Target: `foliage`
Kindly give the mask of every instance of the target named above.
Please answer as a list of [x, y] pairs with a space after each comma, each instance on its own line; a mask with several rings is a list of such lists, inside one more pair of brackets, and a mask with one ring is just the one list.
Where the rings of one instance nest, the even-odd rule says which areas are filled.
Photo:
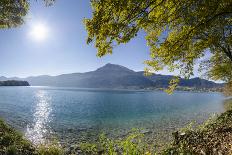
[[6, 124], [1, 120], [0, 121], [0, 154], [3, 155], [61, 155], [63, 154], [63, 150], [61, 148], [54, 144], [45, 146], [46, 145], [42, 145], [38, 147], [38, 148], [32, 145], [32, 143], [25, 139], [24, 139], [22, 135]]
[[143, 138], [143, 134], [139, 133], [138, 131], [134, 131], [126, 137], [122, 139], [113, 140], [108, 138], [103, 134], [100, 135], [99, 140], [97, 143], [82, 143], [81, 145], [81, 149], [83, 153], [88, 155], [89, 154], [94, 155], [94, 154], [113, 155], [140, 155], [144, 154], [149, 155], [151, 154], [151, 151], [147, 151], [149, 150], [146, 144], [144, 143]]
[[168, 88], [166, 89], [165, 90], [166, 93], [171, 94], [172, 94], [172, 93], [176, 88], [178, 84], [180, 78], [178, 77], [174, 77], [174, 78], [170, 80], [169, 84], [170, 84]]
[[[30, 0], [1, 0], [0, 3], [0, 29], [3, 28], [10, 28], [19, 26], [23, 24], [24, 22], [25, 17], [27, 14], [29, 10], [30, 2]], [[53, 0], [44, 0], [44, 1], [46, 5], [50, 5], [55, 1]]]
[[58, 146], [54, 144], [50, 144], [52, 145], [40, 145], [38, 148], [38, 154], [41, 155], [63, 155], [64, 153], [64, 151]]
[[225, 100], [223, 104], [224, 109], [227, 110], [232, 110], [232, 99], [231, 98], [226, 100]]
[[[150, 55], [151, 59], [145, 62], [149, 67], [150, 70], [160, 71], [166, 66], [171, 73], [175, 69], [180, 71], [179, 74], [187, 78], [193, 75], [193, 69], [194, 65], [197, 61], [201, 61], [201, 69], [206, 69], [207, 75], [210, 78], [216, 80], [223, 80], [227, 82], [232, 81], [232, 70], [231, 72], [232, 63], [232, 0], [183, 0], [179, 1], [175, 0], [105, 0], [92, 0], [91, 3], [93, 11], [93, 15], [91, 19], [85, 19], [84, 21], [88, 34], [87, 43], [95, 42], [95, 45], [98, 51], [97, 55], [100, 57], [112, 52], [114, 46], [117, 45], [128, 42], [137, 35], [140, 30], [145, 31], [147, 43], [150, 47]], [[208, 51], [211, 54], [210, 58], [204, 57]]]
[[232, 152], [231, 143], [232, 113], [231, 109], [218, 117], [216, 119], [215, 117], [209, 120], [203, 125], [202, 125], [195, 129], [191, 128], [190, 128], [184, 132], [176, 132], [172, 135], [174, 135], [174, 140], [172, 145], [163, 152], [165, 154], [219, 154], [231, 154]]
[[225, 96], [232, 96], [232, 81], [231, 81], [225, 85], [223, 92]]
[[0, 28], [6, 28], [15, 27], [19, 25], [23, 24], [23, 18], [27, 13], [29, 8], [29, 4], [28, 1], [22, 0], [1, 0], [0, 3]]
[[30, 142], [24, 139], [21, 134], [17, 132], [7, 125], [1, 120], [0, 121], [0, 154], [15, 155], [33, 155], [36, 153], [35, 149]]

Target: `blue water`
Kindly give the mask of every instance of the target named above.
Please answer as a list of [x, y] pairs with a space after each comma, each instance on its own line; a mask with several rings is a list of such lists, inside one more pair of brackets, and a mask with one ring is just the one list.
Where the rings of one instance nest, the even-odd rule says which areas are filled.
[[62, 141], [77, 141], [84, 138], [96, 137], [101, 132], [109, 133], [112, 135], [124, 135], [133, 128], [145, 129], [157, 133], [169, 130], [171, 131], [184, 126], [195, 119], [198, 122], [202, 122], [215, 113], [220, 113], [224, 111], [223, 101], [224, 97], [219, 93], [176, 92], [172, 95], [168, 95], [161, 91], [139, 91], [117, 90], [84, 89], [70, 88], [43, 87], [0, 87], [0, 116], [17, 129], [21, 130], [25, 135], [35, 143], [42, 143], [52, 135], [56, 136]]

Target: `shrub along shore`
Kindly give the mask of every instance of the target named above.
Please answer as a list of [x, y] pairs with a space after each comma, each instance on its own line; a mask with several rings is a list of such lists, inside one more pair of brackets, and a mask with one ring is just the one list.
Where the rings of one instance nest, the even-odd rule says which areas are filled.
[[99, 141], [94, 143], [84, 143], [78, 146], [78, 148], [74, 149], [70, 152], [66, 152], [57, 145], [39, 146], [35, 146], [27, 140], [19, 133], [12, 128], [1, 120], [0, 121], [0, 155], [51, 155], [74, 154], [84, 154], [95, 155], [93, 154], [118, 155], [122, 154], [131, 155], [143, 155], [162, 154], [167, 155], [176, 154], [232, 154], [232, 110], [228, 110], [217, 117], [208, 120], [204, 124], [194, 128], [190, 126], [182, 130], [173, 133], [173, 140], [171, 144], [169, 144], [161, 151], [154, 150], [154, 148], [146, 143], [143, 138], [143, 134], [137, 131], [133, 132], [129, 135], [127, 137], [115, 140], [116, 139], [110, 139], [103, 135], [99, 136]]
[[32, 145], [32, 143], [28, 140], [23, 137], [23, 135], [8, 125], [2, 120], [0, 120], [0, 155], [62, 155], [63, 153], [62, 149], [61, 149], [55, 145], [43, 146], [44, 145], [36, 146]]

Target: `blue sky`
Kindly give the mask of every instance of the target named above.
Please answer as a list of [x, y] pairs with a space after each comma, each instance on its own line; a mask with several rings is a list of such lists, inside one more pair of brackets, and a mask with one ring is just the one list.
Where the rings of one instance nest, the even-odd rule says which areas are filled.
[[[143, 62], [149, 58], [149, 49], [144, 38], [145, 34], [140, 32], [138, 36], [129, 43], [124, 45], [119, 46], [114, 49], [114, 53], [101, 58], [96, 57], [96, 50], [93, 45], [87, 45], [86, 42], [87, 33], [83, 24], [83, 18], [91, 18], [91, 7], [88, 0], [57, 0], [53, 6], [49, 7], [45, 7], [43, 3], [38, 1], [31, 0], [31, 8], [28, 15], [25, 19], [26, 23], [18, 28], [0, 30], [0, 76], [13, 77], [11, 76], [25, 77], [35, 75], [56, 75], [65, 73], [82, 72], [90, 71], [102, 66], [107, 63], [120, 64], [136, 71], [143, 70], [145, 66]], [[32, 25], [36, 25], [38, 23], [43, 23], [48, 29], [47, 38], [42, 41], [37, 41], [27, 34], [30, 33]], [[159, 72], [163, 74], [170, 74], [166, 70]]]

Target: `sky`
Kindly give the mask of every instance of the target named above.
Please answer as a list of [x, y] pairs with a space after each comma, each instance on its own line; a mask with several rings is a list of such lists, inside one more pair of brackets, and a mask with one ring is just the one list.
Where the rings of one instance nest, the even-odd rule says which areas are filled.
[[[127, 44], [118, 46], [113, 49], [113, 54], [100, 58], [95, 55], [97, 51], [94, 47], [94, 45], [87, 45], [86, 43], [87, 33], [83, 21], [84, 18], [91, 18], [92, 12], [89, 0], [57, 0], [53, 6], [45, 7], [42, 1], [36, 1], [30, 0], [31, 4], [29, 13], [25, 18], [25, 24], [17, 28], [9, 29], [0, 29], [0, 76], [13, 77], [15, 76], [20, 77], [24, 77], [40, 75], [55, 75], [78, 72], [92, 71], [108, 63], [117, 64], [122, 65], [136, 71], [140, 71], [144, 69], [146, 65], [142, 62], [149, 59], [149, 49], [144, 38], [145, 34], [140, 31], [137, 37], [133, 39]], [[39, 24], [46, 28], [46, 37], [40, 40], [34, 35], [33, 31]], [[165, 74], [176, 74], [174, 73], [169, 73], [166, 69], [158, 73]]]

